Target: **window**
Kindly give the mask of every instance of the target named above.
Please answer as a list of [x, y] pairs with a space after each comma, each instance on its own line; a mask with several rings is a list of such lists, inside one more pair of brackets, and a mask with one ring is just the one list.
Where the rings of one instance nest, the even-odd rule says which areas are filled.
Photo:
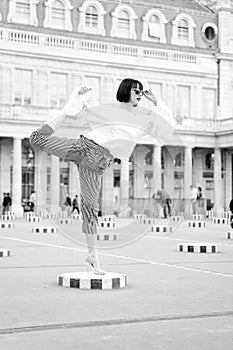
[[71, 11], [73, 8], [70, 3], [70, 0], [48, 0], [44, 3], [45, 9], [45, 14], [44, 27], [56, 28], [56, 29], [72, 31], [71, 15]]
[[158, 95], [158, 98], [162, 98], [162, 84], [160, 83], [153, 82], [149, 82], [149, 88], [154, 92], [157, 97]]
[[104, 20], [104, 16], [106, 12], [103, 7], [98, 1], [94, 0], [87, 0], [89, 1], [85, 1], [83, 5], [79, 8], [80, 14], [80, 21], [78, 29], [79, 32], [83, 32], [105, 36]]
[[184, 174], [183, 172], [175, 171], [174, 174], [174, 198], [178, 199], [179, 198], [184, 198]]
[[14, 83], [14, 87], [15, 85], [14, 92], [14, 103], [17, 105], [31, 105], [32, 103], [32, 72], [31, 70], [17, 69], [15, 71], [14, 78], [15, 76]]
[[176, 90], [174, 85], [169, 84], [167, 87], [167, 89], [165, 99], [166, 104], [170, 110], [170, 112], [171, 110], [174, 116], [175, 114], [175, 97], [176, 91], [174, 90]]
[[216, 89], [204, 88], [202, 90], [202, 115], [203, 119], [215, 119], [216, 96]]
[[135, 21], [137, 17], [134, 11], [130, 6], [126, 5], [119, 5], [112, 14], [113, 18], [111, 31], [110, 34], [111, 37], [118, 37], [127, 38], [131, 39], [136, 40]]
[[189, 33], [189, 26], [187, 21], [183, 19], [179, 21], [178, 26], [178, 36], [177, 34], [178, 40], [180, 40], [184, 42], [188, 45]]
[[160, 10], [156, 10], [152, 9], [152, 10], [148, 11], [146, 15], [143, 18], [143, 25], [142, 40], [145, 40], [157, 42], [166, 43], [165, 29], [165, 25], [167, 21], [164, 15]]
[[94, 6], [90, 6], [87, 11], [85, 15], [85, 22], [86, 26], [92, 28], [96, 30], [98, 27], [98, 14], [97, 10]]
[[174, 166], [176, 167], [180, 167], [184, 166], [184, 153], [178, 153], [175, 157], [174, 162]]
[[9, 22], [15, 22], [24, 24], [37, 26], [38, 22], [36, 10], [36, 6], [39, 2], [39, 0], [9, 0], [9, 10], [7, 18], [8, 23]]
[[16, 17], [18, 22], [28, 24], [30, 23], [30, 0], [22, 0], [20, 1], [16, 1]]
[[182, 120], [185, 118], [189, 118], [190, 116], [190, 107], [191, 91], [189, 86], [178, 86], [177, 89], [177, 95], [176, 114], [176, 121], [178, 124], [182, 124]]
[[177, 45], [181, 45], [194, 47], [195, 46], [194, 35], [194, 29], [196, 26], [191, 16], [181, 13], [176, 18], [172, 23], [173, 27], [173, 31], [171, 41], [172, 44]]
[[159, 42], [160, 40], [160, 22], [158, 17], [154, 15], [152, 15], [150, 20], [148, 24], [148, 36], [149, 38], [153, 38], [154, 40]]
[[[148, 88], [152, 90], [155, 95], [160, 99], [162, 98], [162, 85], [161, 83], [153, 82], [148, 81], [148, 82], [144, 87], [144, 88]], [[151, 102], [147, 99], [143, 98], [140, 103], [140, 104], [142, 107], [151, 109]]]
[[51, 8], [51, 26], [54, 28], [61, 29], [65, 29], [65, 10], [64, 6], [61, 1], [56, 1]]
[[119, 32], [119, 36], [128, 38], [130, 35], [130, 19], [129, 14], [125, 11], [121, 11], [117, 19], [118, 23], [117, 24]]
[[23, 166], [22, 169], [22, 198], [27, 201], [28, 201], [33, 190], [34, 186], [34, 167], [32, 166]]
[[92, 90], [88, 96], [87, 94], [87, 100], [89, 95], [89, 99], [90, 100], [86, 101], [92, 105], [97, 105], [101, 103], [100, 96], [100, 90], [101, 92], [100, 83], [100, 79], [99, 77], [91, 76], [86, 76], [84, 79], [84, 84], [85, 84], [92, 87]]
[[37, 98], [37, 102], [39, 106], [47, 107], [48, 105], [48, 75], [47, 71], [39, 70], [38, 69], [37, 80], [38, 91]]
[[69, 184], [69, 168], [67, 167], [62, 167], [61, 165], [60, 170], [60, 184], [62, 184], [68, 186]]
[[147, 165], [152, 165], [153, 161], [153, 152], [151, 151], [149, 151], [146, 155], [144, 159], [144, 164]]
[[205, 160], [205, 168], [208, 170], [214, 170], [214, 153], [208, 153], [207, 155], [206, 153]]
[[65, 105], [67, 98], [67, 74], [61, 73], [53, 73], [51, 74], [50, 87], [50, 107], [55, 108], [61, 108]]
[[217, 31], [218, 33], [217, 26], [213, 23], [205, 23], [202, 28], [202, 33], [205, 40], [209, 43], [215, 41], [215, 40], [217, 36]]

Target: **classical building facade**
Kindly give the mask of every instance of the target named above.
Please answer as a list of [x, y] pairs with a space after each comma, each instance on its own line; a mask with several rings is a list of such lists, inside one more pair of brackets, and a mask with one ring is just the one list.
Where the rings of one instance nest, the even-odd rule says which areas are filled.
[[[33, 188], [37, 195], [37, 208], [58, 211], [62, 206], [67, 192], [72, 197], [79, 192], [78, 175], [75, 165], [31, 149], [28, 138], [33, 130], [62, 107], [76, 85], [85, 84], [92, 86], [91, 104], [113, 103], [119, 82], [126, 77], [138, 78], [145, 86], [150, 88], [165, 102], [175, 118], [175, 133], [162, 144], [156, 134], [147, 136], [138, 143], [128, 161], [116, 159], [113, 165], [105, 172], [99, 206], [104, 213], [116, 212], [126, 216], [125, 207], [130, 213], [144, 211], [153, 216], [152, 194], [160, 188], [166, 189], [172, 198], [175, 212], [184, 211], [189, 202], [191, 184], [202, 187], [209, 210], [213, 205], [217, 214], [228, 208], [228, 204], [233, 195], [232, 177], [233, 159], [233, 139], [232, 135], [233, 103], [233, 8], [230, 0], [207, 1], [183, 0], [110, 0], [1, 0], [0, 5], [0, 193], [7, 192], [11, 193], [14, 211], [18, 216], [22, 215], [22, 199], [28, 200]], [[57, 134], [77, 138], [82, 132], [82, 128], [67, 121]]]

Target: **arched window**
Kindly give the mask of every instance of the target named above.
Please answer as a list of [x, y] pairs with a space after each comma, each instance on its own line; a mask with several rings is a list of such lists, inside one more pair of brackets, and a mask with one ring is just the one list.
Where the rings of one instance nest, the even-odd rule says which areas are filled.
[[15, 9], [17, 21], [21, 23], [30, 24], [30, 0], [23, 0], [19, 1], [16, 1], [16, 7]]
[[36, 6], [39, 2], [39, 0], [9, 0], [9, 10], [7, 18], [8, 23], [9, 22], [13, 22], [37, 26], [38, 22], [36, 10]]
[[181, 45], [194, 47], [195, 46], [194, 35], [194, 29], [196, 26], [191, 16], [181, 13], [176, 18], [172, 23], [173, 25], [173, 31], [172, 36], [171, 43], [175, 45]]
[[134, 11], [130, 6], [126, 5], [119, 5], [112, 14], [113, 18], [111, 31], [110, 34], [111, 37], [116, 37], [127, 38], [131, 39], [136, 40], [135, 21], [137, 17]]
[[130, 34], [130, 18], [129, 13], [123, 10], [123, 11], [120, 12], [117, 19], [117, 25], [119, 33], [120, 36], [123, 37], [129, 38]]
[[188, 46], [189, 34], [189, 25], [187, 21], [188, 20], [182, 19], [181, 19], [178, 24], [178, 29], [177, 38], [180, 40], [184, 41]]
[[148, 36], [149, 38], [153, 38], [157, 41], [160, 41], [160, 21], [158, 16], [156, 15], [152, 15], [149, 21], [148, 30]]
[[62, 2], [58, 0], [56, 0], [53, 4], [51, 8], [51, 26], [54, 28], [61, 29], [65, 29], [65, 10], [64, 6]]
[[206, 169], [210, 170], [214, 170], [214, 153], [208, 153], [207, 155], [206, 153], [205, 159], [205, 163]]
[[45, 13], [44, 27], [47, 28], [47, 27], [52, 28], [64, 30], [72, 31], [71, 14], [71, 10], [74, 8], [71, 5], [69, 0], [47, 0], [44, 4], [46, 8]]
[[180, 167], [184, 166], [184, 153], [178, 153], [175, 157], [174, 162], [174, 166], [176, 167]]
[[154, 152], [150, 151], [146, 154], [144, 161], [144, 164], [147, 165], [152, 165], [153, 159], [153, 153]]
[[97, 7], [91, 6], [90, 5], [86, 12], [85, 17], [85, 23], [87, 27], [95, 29], [95, 32], [98, 28], [98, 12], [96, 8]]
[[166, 43], [165, 26], [167, 22], [167, 21], [164, 15], [160, 10], [156, 10], [152, 9], [152, 10], [148, 11], [146, 15], [143, 18], [143, 25], [142, 40], [145, 40], [157, 42]]
[[106, 32], [105, 33], [104, 20], [104, 16], [106, 12], [103, 7], [98, 1], [94, 0], [87, 0], [89, 1], [85, 1], [83, 5], [79, 8], [80, 14], [80, 19], [78, 29], [79, 32], [82, 32], [94, 34], [105, 36]]

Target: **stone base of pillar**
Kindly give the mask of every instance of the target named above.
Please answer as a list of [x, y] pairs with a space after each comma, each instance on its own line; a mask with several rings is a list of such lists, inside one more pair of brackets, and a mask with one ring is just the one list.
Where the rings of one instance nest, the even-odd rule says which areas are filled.
[[52, 213], [57, 214], [61, 212], [61, 210], [60, 206], [56, 205], [50, 205], [50, 213]]
[[63, 287], [82, 289], [86, 290], [95, 289], [107, 290], [123, 288], [127, 287], [127, 275], [114, 272], [107, 272], [103, 275], [98, 275], [92, 272], [71, 272], [69, 273], [63, 273], [57, 277], [57, 284]]
[[121, 217], [130, 217], [131, 209], [129, 206], [122, 206], [119, 212], [118, 211], [118, 216]]
[[223, 217], [224, 211], [225, 210], [221, 207], [217, 208], [213, 210], [214, 212], [214, 216], [217, 217]]
[[13, 204], [12, 206], [12, 210], [11, 211], [13, 212], [15, 217], [18, 218], [23, 218], [24, 214], [24, 211], [22, 206], [21, 205], [17, 205]]

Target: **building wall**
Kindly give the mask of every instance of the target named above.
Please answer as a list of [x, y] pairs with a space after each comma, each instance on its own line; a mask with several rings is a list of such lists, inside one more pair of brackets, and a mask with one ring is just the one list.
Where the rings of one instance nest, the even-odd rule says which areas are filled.
[[[174, 160], [178, 152], [184, 154], [186, 145], [193, 149], [193, 177], [189, 181], [206, 189], [209, 199], [213, 200], [213, 190], [209, 189], [213, 178], [206, 177], [206, 170], [203, 161], [206, 152], [214, 152], [214, 147], [223, 147], [222, 156], [229, 153], [233, 144], [228, 123], [232, 120], [232, 108], [231, 99], [233, 86], [232, 81], [232, 42], [233, 32], [231, 11], [220, 7], [214, 12], [194, 1], [145, 1], [134, 4], [123, 1], [99, 1], [106, 12], [104, 18], [105, 36], [78, 32], [80, 21], [80, 8], [85, 1], [69, 1], [72, 6], [71, 15], [72, 30], [62, 30], [44, 27], [45, 13], [45, 1], [39, 0], [36, 9], [38, 26], [8, 22], [10, 1], [4, 0], [0, 2], [0, 11], [2, 18], [0, 23], [0, 118], [2, 127], [0, 132], [1, 144], [8, 138], [6, 146], [1, 146], [2, 157], [6, 157], [12, 147], [13, 139], [17, 133], [23, 138], [28, 138], [32, 130], [61, 106], [51, 106], [51, 97], [54, 92], [52, 82], [52, 73], [61, 73], [66, 75], [66, 83], [64, 101], [69, 97], [73, 88], [83, 83], [93, 85], [93, 103], [107, 103], [115, 101], [115, 94], [120, 81], [127, 76], [142, 80], [145, 87], [150, 87], [166, 102], [177, 122], [175, 135], [163, 148], [166, 167], [163, 171], [163, 185], [174, 198], [189, 198], [185, 190], [189, 184], [184, 184], [185, 174], [185, 166], [174, 167]], [[111, 36], [113, 13], [119, 5], [127, 5], [127, 9], [131, 8], [137, 17], [135, 21], [136, 38], [132, 39]], [[143, 17], [151, 10], [158, 10], [166, 17], [165, 31], [166, 43], [141, 40], [143, 28]], [[180, 45], [172, 43], [175, 18], [182, 14], [194, 24], [195, 46]], [[32, 71], [31, 96], [31, 103], [27, 105], [16, 104], [17, 76], [17, 69]], [[153, 165], [144, 166], [142, 154], [140, 160], [140, 169], [145, 170], [143, 175], [138, 173], [130, 190], [136, 198], [148, 197], [148, 188], [141, 188], [144, 182], [144, 175], [153, 173]], [[113, 181], [112, 170], [105, 175], [102, 197], [106, 209], [111, 211], [114, 206], [107, 195]], [[63, 126], [63, 136], [76, 137], [83, 131], [78, 125], [74, 127], [68, 123]], [[217, 26], [218, 36], [213, 40], [207, 40], [202, 29], [208, 25]], [[5, 170], [1, 165], [0, 192], [5, 186]], [[224, 193], [233, 180], [229, 175], [226, 181], [222, 180]], [[229, 196], [225, 196], [221, 205], [226, 207]], [[146, 144], [153, 145], [156, 138], [149, 138]], [[134, 152], [135, 160], [140, 156], [137, 147]], [[139, 147], [145, 147], [144, 140], [138, 140]], [[153, 186], [150, 188], [155, 188], [156, 179], [152, 177]], [[70, 183], [70, 191], [74, 194], [74, 187]], [[231, 161], [228, 154], [228, 170]], [[110, 194], [114, 201], [113, 188]], [[12, 162], [9, 158], [6, 164]], [[186, 104], [181, 104], [184, 99]]]

